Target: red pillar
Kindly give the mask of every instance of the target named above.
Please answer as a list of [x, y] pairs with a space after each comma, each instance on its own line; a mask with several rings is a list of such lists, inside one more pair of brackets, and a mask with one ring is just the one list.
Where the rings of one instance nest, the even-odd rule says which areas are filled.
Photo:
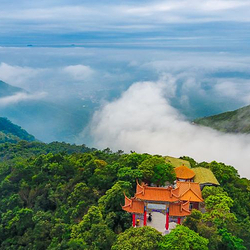
[[133, 226], [134, 228], [136, 224], [135, 215], [136, 214], [132, 214], [132, 220]]
[[147, 212], [145, 208], [144, 213], [144, 226], [148, 225], [147, 224]]
[[179, 216], [178, 219], [177, 223], [180, 224], [181, 222], [181, 218]]
[[167, 210], [166, 217], [166, 224], [165, 227], [167, 231], [169, 228], [169, 213]]

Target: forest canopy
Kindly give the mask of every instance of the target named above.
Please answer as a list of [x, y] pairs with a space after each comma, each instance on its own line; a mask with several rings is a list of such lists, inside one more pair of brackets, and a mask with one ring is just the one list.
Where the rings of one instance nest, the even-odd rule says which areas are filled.
[[21, 141], [17, 143], [0, 143], [0, 213], [0, 249], [127, 249], [142, 249], [142, 241], [148, 249], [169, 249], [170, 243], [174, 249], [174, 244], [181, 241], [180, 235], [184, 235], [190, 240], [185, 242], [194, 246], [200, 245], [204, 249], [250, 249], [250, 218], [250, 181], [245, 178], [240, 178], [235, 168], [215, 161], [210, 163], [205, 162], [199, 163], [189, 157], [181, 157], [191, 162], [192, 167], [201, 167], [209, 168], [214, 174], [220, 183], [220, 187], [207, 187], [203, 189], [203, 196], [205, 200], [206, 213], [202, 213], [196, 210], [185, 220], [183, 226], [178, 227], [168, 235], [162, 236], [155, 230], [149, 227], [141, 228], [131, 228], [131, 215], [122, 210], [121, 206], [124, 202], [124, 193], [130, 198], [135, 192], [136, 180], [161, 185], [166, 181], [171, 183], [176, 179], [172, 164], [166, 162], [163, 157], [158, 155], [140, 154], [134, 152], [127, 154], [121, 151], [113, 152], [109, 149], [101, 150], [87, 148], [85, 145], [79, 146], [56, 142], [48, 144], [37, 142]]

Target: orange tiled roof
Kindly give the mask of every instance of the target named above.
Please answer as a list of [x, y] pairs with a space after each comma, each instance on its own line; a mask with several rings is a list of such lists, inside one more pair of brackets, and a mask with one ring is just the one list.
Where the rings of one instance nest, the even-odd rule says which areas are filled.
[[199, 183], [191, 182], [183, 182], [177, 181], [176, 186], [177, 184], [177, 188], [172, 191], [175, 196], [179, 197], [180, 200], [186, 201], [199, 202], [203, 202], [202, 195]]
[[183, 165], [175, 168], [176, 177], [179, 179], [191, 179], [195, 176], [195, 172], [189, 168]]
[[191, 211], [189, 209], [189, 201], [188, 201], [184, 203], [181, 202], [177, 203], [170, 203], [169, 208], [169, 215], [171, 216], [175, 216], [180, 217], [190, 215]]
[[174, 190], [170, 187], [166, 188], [160, 187], [150, 187], [144, 184], [140, 185], [138, 182], [137, 185], [135, 197], [138, 199], [148, 201], [157, 201], [170, 202], [174, 202], [179, 200], [177, 196], [171, 192]]
[[138, 200], [134, 197], [130, 199], [125, 195], [125, 205], [121, 207], [123, 208], [122, 209], [130, 213], [136, 213], [143, 214], [144, 212], [144, 202]]

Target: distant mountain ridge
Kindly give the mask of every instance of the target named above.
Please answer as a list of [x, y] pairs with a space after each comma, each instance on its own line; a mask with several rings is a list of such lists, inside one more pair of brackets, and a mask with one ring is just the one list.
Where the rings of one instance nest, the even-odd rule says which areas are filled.
[[0, 143], [8, 142], [12, 142], [12, 143], [24, 140], [31, 142], [36, 140], [34, 136], [30, 134], [19, 126], [14, 124], [6, 118], [0, 117]]
[[[68, 99], [58, 102], [46, 99], [28, 99], [17, 102], [10, 103], [9, 105], [0, 105], [0, 117], [6, 117], [10, 120], [13, 121], [26, 129], [37, 138], [43, 142], [60, 141], [64, 141], [73, 143], [77, 140], [79, 135], [87, 125], [96, 104], [94, 104], [89, 100], [82, 101], [82, 99], [73, 97], [75, 98]], [[23, 93], [30, 94], [29, 92], [21, 88], [15, 87], [0, 80], [0, 99], [3, 98], [12, 96], [18, 93]]]
[[231, 133], [250, 133], [250, 105], [249, 105], [233, 111], [231, 111], [212, 116], [201, 118], [194, 120], [194, 123], [200, 125], [210, 127], [217, 130], [224, 132]]
[[[7, 118], [1, 117], [0, 118], [0, 143], [9, 142], [17, 142], [21, 140], [31, 141], [35, 141], [36, 140], [34, 136], [30, 134], [19, 126], [14, 124], [9, 120]], [[24, 89], [13, 86], [8, 84], [3, 81], [0, 80], [0, 98], [2, 98], [13, 95], [17, 93], [27, 93]]]
[[8, 84], [3, 81], [0, 80], [0, 97], [4, 97], [16, 94], [16, 93], [25, 92], [27, 92], [21, 88], [16, 87]]

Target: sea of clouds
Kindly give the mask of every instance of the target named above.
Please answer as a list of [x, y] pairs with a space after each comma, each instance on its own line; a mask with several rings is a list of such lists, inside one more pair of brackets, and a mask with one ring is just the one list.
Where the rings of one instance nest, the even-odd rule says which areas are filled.
[[114, 150], [122, 149], [127, 152], [131, 150], [142, 153], [145, 152], [152, 154], [168, 155], [177, 157], [185, 155], [192, 157], [198, 161], [207, 161], [209, 162], [214, 160], [235, 166], [238, 170], [241, 176], [250, 177], [249, 171], [250, 153], [250, 136], [240, 135], [224, 134], [211, 129], [195, 125], [186, 120], [178, 111], [169, 104], [168, 97], [172, 95], [173, 87], [171, 82], [168, 77], [164, 76], [156, 82], [151, 81], [134, 83], [128, 90], [124, 92], [120, 98], [114, 101], [107, 103], [98, 111], [94, 115], [90, 125], [89, 129], [94, 141], [94, 146], [101, 148], [109, 147]]
[[[0, 79], [25, 90], [10, 96], [0, 97], [0, 108], [2, 116], [6, 116], [42, 141], [62, 140], [79, 144], [85, 143], [89, 146], [100, 148], [110, 147], [114, 150], [122, 149], [128, 152], [132, 150], [157, 154], [176, 156], [188, 155], [198, 161], [209, 161], [216, 160], [235, 166], [242, 176], [249, 176], [249, 169], [248, 164], [250, 156], [249, 136], [243, 135], [232, 135], [220, 133], [211, 129], [198, 127], [190, 122], [195, 118], [236, 109], [250, 103], [250, 58], [248, 53], [243, 54], [232, 52], [206, 52], [202, 50], [196, 52], [179, 50], [173, 51], [156, 49], [152, 50], [115, 49], [55, 48], [0, 48]], [[18, 115], [13, 112], [21, 104], [24, 110], [26, 105], [35, 100], [41, 102], [39, 107], [48, 102], [51, 107], [62, 104], [65, 111], [59, 114], [43, 113], [45, 117], [33, 117], [39, 110]], [[57, 130], [66, 129], [73, 131], [69, 125], [75, 124], [79, 128], [84, 127], [88, 122], [89, 124], [80, 135], [76, 134], [66, 138], [63, 133], [56, 135]], [[64, 122], [63, 114], [76, 114], [68, 117]], [[80, 115], [84, 112], [91, 114], [82, 119]], [[44, 108], [49, 111], [49, 105]], [[77, 104], [72, 103], [78, 100]]]

